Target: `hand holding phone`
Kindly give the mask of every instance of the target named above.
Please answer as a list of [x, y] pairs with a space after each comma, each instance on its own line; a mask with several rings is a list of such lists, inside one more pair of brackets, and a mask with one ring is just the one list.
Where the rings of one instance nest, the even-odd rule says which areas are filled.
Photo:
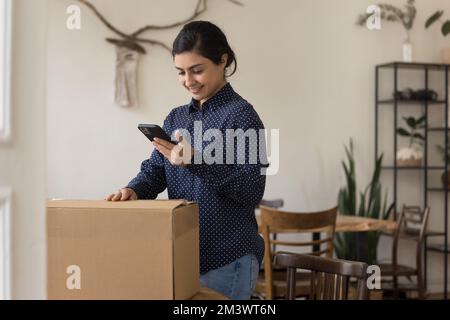
[[[181, 166], [185, 166], [191, 163], [193, 153], [193, 149], [187, 140], [183, 139], [180, 131], [178, 130], [175, 131], [175, 136], [177, 141], [172, 141], [169, 135], [160, 127], [156, 125], [142, 124], [138, 126], [140, 131], [150, 139], [155, 147], [172, 165]], [[154, 141], [156, 137], [159, 141]]]
[[140, 124], [139, 123], [138, 128], [149, 140], [153, 142], [154, 138], [159, 138], [167, 141], [171, 143], [174, 143], [171, 139], [170, 137], [160, 126], [152, 124]]

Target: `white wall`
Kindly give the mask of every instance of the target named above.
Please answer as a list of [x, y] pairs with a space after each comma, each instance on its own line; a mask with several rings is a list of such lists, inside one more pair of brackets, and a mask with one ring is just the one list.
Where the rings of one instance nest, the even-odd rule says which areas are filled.
[[46, 0], [13, 0], [12, 91], [11, 107], [12, 115], [12, 140], [8, 145], [0, 144], [0, 185], [11, 187], [13, 192], [12, 211], [12, 299], [40, 299], [45, 298], [45, 225], [46, 174], [46, 111], [45, 104], [46, 90], [45, 86], [46, 80], [46, 17], [47, 13]]
[[[344, 157], [343, 146], [351, 136], [355, 142], [358, 180], [360, 189], [368, 182], [373, 167], [374, 149], [374, 64], [401, 59], [402, 28], [397, 24], [383, 24], [383, 30], [372, 32], [355, 25], [356, 18], [373, 0], [282, 0], [243, 0], [245, 7], [237, 7], [226, 1], [211, 0], [208, 12], [202, 17], [216, 23], [224, 29], [238, 56], [238, 73], [230, 79], [234, 88], [252, 103], [261, 116], [267, 128], [280, 128], [280, 173], [267, 179], [266, 198], [283, 197], [288, 210], [318, 210], [333, 205], [343, 178], [340, 162]], [[82, 30], [70, 31], [65, 28], [66, 8], [75, 1], [50, 0], [48, 6], [47, 97], [48, 197], [85, 199], [100, 198], [126, 184], [138, 171], [140, 162], [151, 153], [150, 143], [135, 129], [138, 123], [161, 123], [171, 109], [189, 101], [189, 96], [179, 85], [169, 53], [157, 47], [147, 47], [149, 52], [141, 59], [139, 76], [140, 108], [124, 109], [113, 104], [115, 49], [103, 39], [112, 35], [89, 10], [82, 6]], [[130, 0], [92, 0], [101, 12], [120, 30], [131, 31], [146, 24], [164, 24], [180, 20], [190, 14], [196, 0]], [[418, 16], [412, 36], [415, 60], [424, 62], [438, 61], [439, 48], [449, 41], [443, 38], [435, 27], [433, 31], [423, 30], [425, 18], [439, 8], [450, 14], [450, 3], [437, 0], [418, 1]], [[442, 255], [434, 255], [430, 261], [431, 284], [439, 284], [442, 279]], [[170, 45], [178, 30], [148, 33]], [[431, 226], [439, 226], [442, 220], [441, 212], [435, 211]], [[388, 244], [383, 242], [380, 255], [388, 254]], [[403, 5], [404, 0], [397, 0], [390, 3]]]

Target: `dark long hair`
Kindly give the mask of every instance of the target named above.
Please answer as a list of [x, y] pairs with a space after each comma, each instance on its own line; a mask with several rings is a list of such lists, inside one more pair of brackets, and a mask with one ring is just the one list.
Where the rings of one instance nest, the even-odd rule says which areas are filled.
[[185, 25], [175, 39], [173, 43], [172, 52], [173, 57], [178, 54], [193, 51], [210, 60], [217, 65], [219, 65], [223, 54], [227, 54], [228, 56], [227, 62], [225, 68], [227, 68], [234, 63], [234, 68], [232, 72], [225, 77], [233, 75], [236, 71], [237, 67], [237, 63], [234, 51], [231, 48], [225, 35], [219, 27], [212, 23], [207, 21], [194, 21]]

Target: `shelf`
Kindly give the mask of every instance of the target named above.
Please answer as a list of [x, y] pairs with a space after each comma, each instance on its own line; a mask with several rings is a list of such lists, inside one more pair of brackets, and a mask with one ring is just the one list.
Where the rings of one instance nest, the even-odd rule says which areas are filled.
[[[443, 244], [431, 244], [427, 246], [427, 247], [429, 251], [433, 251], [445, 253], [445, 245]], [[450, 253], [450, 244], [448, 244], [447, 247], [447, 253]]]
[[433, 192], [444, 192], [446, 191], [450, 193], [450, 189], [446, 189], [441, 187], [439, 188], [427, 188], [428, 191]]
[[[438, 203], [443, 205], [436, 206], [435, 211], [432, 207], [433, 215], [443, 220], [438, 231], [428, 231], [424, 234], [425, 240], [425, 256], [430, 251], [445, 253], [443, 261], [444, 268], [448, 267], [448, 253], [450, 253], [450, 238], [447, 224], [450, 207], [446, 206], [450, 193], [450, 188], [436, 180], [431, 183], [431, 177], [437, 176], [450, 169], [450, 165], [437, 161], [430, 161], [428, 154], [432, 150], [431, 146], [440, 139], [450, 133], [450, 122], [445, 121], [444, 114], [448, 114], [450, 102], [449, 78], [450, 64], [432, 63], [410, 63], [395, 61], [377, 65], [375, 69], [375, 154], [377, 155], [386, 148], [380, 146], [380, 142], [391, 135], [390, 141], [394, 143], [390, 154], [393, 154], [393, 159], [380, 168], [389, 171], [384, 178], [392, 178], [394, 187], [393, 194], [393, 200], [396, 211], [400, 201], [404, 201], [404, 195], [400, 191], [404, 185], [400, 183], [407, 176], [422, 177], [424, 181], [417, 184], [423, 197], [422, 206], [434, 206]], [[433, 123], [425, 123], [426, 127], [421, 129], [425, 138], [424, 158], [422, 162], [417, 162], [415, 167], [399, 166], [396, 156], [398, 150], [397, 129], [399, 125], [398, 118], [406, 112], [421, 111], [426, 112], [429, 118], [439, 120]], [[436, 98], [436, 100], [421, 100], [399, 99], [403, 96], [399, 94], [391, 94], [401, 90], [402, 78], [415, 78], [417, 83], [422, 83], [422, 88], [431, 89], [437, 86], [436, 81], [440, 83], [444, 90], [437, 96], [424, 96], [424, 98]], [[383, 110], [391, 112], [395, 130], [386, 132], [380, 124], [383, 120], [379, 115]], [[448, 274], [444, 273], [444, 286], [445, 298], [447, 298], [448, 286]], [[427, 289], [427, 269], [428, 261], [424, 261], [424, 285]], [[381, 80], [387, 77], [392, 79], [384, 86]], [[414, 194], [409, 201], [416, 202], [418, 197]], [[405, 235], [405, 238], [417, 239], [417, 236]], [[435, 81], [435, 76], [441, 79]], [[433, 78], [433, 85], [429, 82]]]
[[424, 236], [427, 237], [441, 236], [445, 236], [445, 232], [435, 231], [427, 231]]
[[377, 103], [381, 105], [394, 104], [396, 101], [398, 105], [399, 104], [416, 105], [420, 104], [421, 105], [426, 103], [429, 105], [437, 105], [442, 104], [440, 105], [445, 105], [447, 101], [445, 100], [412, 100], [392, 99], [387, 99], [385, 100], [378, 100]]
[[393, 68], [397, 67], [398, 69], [421, 70], [429, 69], [430, 70], [442, 70], [440, 71], [450, 70], [450, 64], [446, 64], [426, 63], [416, 63], [396, 62], [393, 62], [389, 63], [377, 65], [378, 68]]
[[409, 167], [397, 166], [398, 167], [390, 166], [382, 166], [381, 169], [392, 170], [396, 169], [399, 170], [422, 170], [426, 169], [431, 170], [445, 170], [445, 167], [443, 166], [430, 166], [426, 167], [420, 166], [422, 167], [412, 167], [414, 166]]

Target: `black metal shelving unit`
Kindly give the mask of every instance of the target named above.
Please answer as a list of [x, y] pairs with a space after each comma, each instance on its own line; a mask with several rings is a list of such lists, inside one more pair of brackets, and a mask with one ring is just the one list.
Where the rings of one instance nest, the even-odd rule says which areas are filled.
[[[425, 236], [424, 247], [424, 271], [425, 287], [427, 287], [427, 267], [428, 251], [432, 251], [444, 253], [444, 299], [448, 299], [448, 290], [447, 286], [448, 274], [448, 255], [450, 252], [450, 244], [448, 244], [448, 197], [450, 190], [443, 187], [441, 188], [429, 186], [429, 179], [428, 174], [435, 170], [448, 171], [448, 164], [446, 161], [444, 166], [428, 166], [428, 154], [429, 132], [442, 132], [445, 136], [445, 147], [447, 153], [448, 139], [448, 134], [450, 131], [448, 120], [449, 108], [448, 92], [450, 64], [417, 63], [392, 62], [381, 64], [375, 67], [375, 161], [379, 155], [379, 108], [392, 107], [394, 116], [394, 129], [393, 133], [394, 139], [394, 164], [389, 166], [383, 166], [382, 169], [393, 172], [393, 197], [396, 213], [398, 208], [397, 198], [398, 184], [398, 172], [403, 170], [422, 171], [424, 180], [423, 193], [423, 201], [424, 207], [428, 206], [428, 200], [429, 193], [443, 193], [444, 209], [443, 215], [444, 231], [428, 231]], [[417, 167], [398, 167], [395, 158], [398, 147], [397, 134], [399, 107], [402, 105], [413, 105], [424, 106], [426, 118], [425, 129], [424, 160], [423, 166]], [[436, 101], [424, 100], [380, 99], [380, 72], [387, 69], [392, 71], [394, 87], [392, 93], [399, 91], [400, 70], [414, 70], [423, 72], [424, 85], [424, 89], [433, 89], [429, 87], [429, 75], [430, 71], [442, 71], [445, 96]], [[429, 112], [441, 107], [444, 107], [445, 121], [445, 127], [428, 127]], [[439, 237], [443, 239], [439, 244], [428, 244], [428, 237]], [[434, 209], [432, 215], [439, 214]]]

